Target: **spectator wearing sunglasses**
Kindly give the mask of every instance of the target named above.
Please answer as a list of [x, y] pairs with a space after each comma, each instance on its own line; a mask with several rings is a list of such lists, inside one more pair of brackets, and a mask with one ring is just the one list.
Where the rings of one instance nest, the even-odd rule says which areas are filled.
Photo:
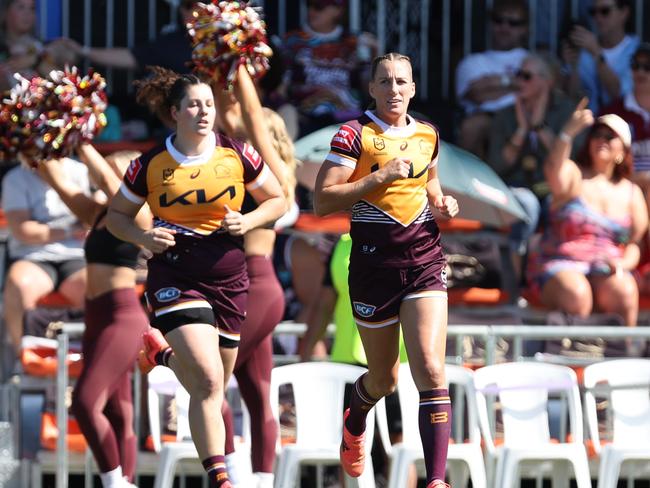
[[625, 27], [630, 14], [630, 8], [627, 0], [594, 0], [593, 6], [588, 10], [594, 22], [596, 34], [581, 25], [574, 25], [562, 47], [562, 56], [568, 76], [566, 83], [568, 93], [574, 96], [586, 95], [589, 100], [589, 107], [595, 114], [615, 99], [629, 93], [632, 88], [632, 79], [630, 67], [630, 61], [640, 42], [639, 37], [625, 33]]
[[519, 0], [496, 0], [492, 11], [491, 24], [491, 50], [470, 54], [461, 60], [456, 71], [456, 97], [464, 112], [464, 118], [461, 123], [459, 137], [459, 145], [480, 157], [484, 157], [486, 153], [487, 138], [494, 113], [514, 103], [514, 75], [528, 52], [524, 47], [528, 33], [528, 13], [527, 2]]
[[[632, 180], [642, 188], [648, 208], [650, 209], [650, 43], [642, 43], [634, 54], [631, 64], [633, 83], [633, 90], [624, 97], [620, 97], [607, 107], [604, 111], [617, 114], [630, 126], [632, 140], [631, 149], [634, 158], [634, 170], [631, 176]], [[646, 237], [642, 246], [642, 254], [641, 263], [636, 274], [641, 293], [646, 295], [650, 294], [650, 239]]]
[[642, 43], [636, 51], [630, 64], [632, 72], [633, 88], [631, 92], [624, 96], [619, 98], [605, 108], [604, 112], [617, 114], [630, 125], [632, 136], [632, 151], [634, 158], [634, 176], [638, 183], [644, 183], [643, 187], [650, 189], [650, 43]]
[[520, 222], [512, 226], [510, 237], [510, 245], [514, 268], [520, 276], [524, 256], [527, 250], [528, 241], [537, 228], [541, 210], [541, 204], [549, 192], [543, 171], [543, 163], [560, 130], [573, 113], [574, 103], [556, 87], [559, 70], [559, 64], [556, 59], [547, 55], [531, 54], [526, 57], [514, 77], [515, 93], [515, 104], [505, 108], [495, 114], [490, 133], [488, 162], [511, 188], [515, 196], [526, 212], [530, 222]]

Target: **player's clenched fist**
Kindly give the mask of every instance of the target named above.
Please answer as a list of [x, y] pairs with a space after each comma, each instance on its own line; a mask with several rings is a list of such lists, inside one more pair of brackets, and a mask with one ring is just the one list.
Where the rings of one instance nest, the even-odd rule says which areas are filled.
[[451, 196], [447, 195], [436, 195], [432, 200], [433, 207], [442, 215], [448, 218], [452, 218], [458, 214], [459, 208], [458, 204], [455, 198]]
[[162, 253], [167, 249], [175, 245], [174, 230], [158, 227], [148, 230], [144, 233], [143, 246], [147, 249], [156, 254]]
[[408, 178], [410, 171], [410, 161], [399, 158], [393, 158], [384, 165], [378, 172], [382, 183], [389, 183], [399, 179]]
[[234, 236], [241, 236], [245, 234], [249, 230], [250, 230], [245, 216], [239, 212], [231, 210], [227, 205], [225, 207], [227, 212], [223, 219], [222, 224], [223, 228], [230, 234]]

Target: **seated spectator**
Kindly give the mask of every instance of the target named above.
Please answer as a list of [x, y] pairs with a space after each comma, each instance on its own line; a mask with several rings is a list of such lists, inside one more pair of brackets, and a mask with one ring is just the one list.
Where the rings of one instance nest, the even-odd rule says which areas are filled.
[[[615, 113], [625, 120], [630, 126], [632, 135], [632, 151], [634, 158], [634, 169], [631, 179], [641, 187], [644, 194], [648, 208], [650, 209], [650, 43], [641, 43], [634, 55], [631, 62], [633, 81], [633, 90], [624, 97], [620, 97], [603, 110], [609, 113]], [[646, 295], [650, 293], [650, 240], [647, 235], [645, 241], [642, 245], [642, 256], [637, 275], [641, 294]]]
[[526, 252], [528, 240], [537, 228], [541, 210], [541, 204], [548, 194], [548, 187], [543, 172], [543, 163], [549, 150], [552, 146], [558, 133], [573, 113], [574, 105], [562, 92], [556, 89], [557, 68], [552, 59], [538, 54], [531, 54], [525, 58], [520, 69], [515, 73], [515, 104], [501, 110], [495, 114], [490, 133], [488, 162], [511, 188], [515, 196], [526, 212], [530, 222], [521, 222], [514, 225], [510, 237], [511, 249], [516, 273], [521, 274], [521, 258]]
[[480, 157], [484, 157], [493, 113], [513, 104], [515, 99], [514, 76], [528, 52], [524, 48], [528, 33], [528, 11], [527, 2], [520, 0], [495, 0], [491, 17], [491, 49], [483, 52], [470, 54], [461, 60], [456, 71], [456, 97], [464, 112], [464, 118], [461, 123], [458, 141], [460, 146]]
[[324, 126], [356, 117], [362, 113], [361, 95], [368, 80], [370, 62], [377, 52], [376, 40], [369, 34], [365, 33], [358, 36], [349, 33], [342, 24], [345, 8], [346, 0], [308, 0], [307, 23], [299, 30], [290, 32], [285, 36], [283, 47], [285, 56], [288, 61], [287, 85], [289, 100], [298, 108], [301, 118], [300, 122], [301, 136]]
[[637, 36], [626, 34], [625, 26], [630, 14], [630, 8], [626, 0], [595, 0], [590, 11], [595, 23], [596, 35], [583, 25], [575, 24], [562, 46], [562, 56], [568, 76], [566, 90], [572, 96], [586, 95], [589, 99], [589, 107], [595, 114], [613, 100], [630, 92], [632, 88], [630, 61], [640, 41]]
[[0, 3], [0, 91], [4, 91], [12, 87], [16, 81], [12, 75], [17, 72], [28, 78], [34, 75], [42, 48], [42, 44], [33, 36], [36, 18], [34, 0], [7, 0]]
[[[16, 353], [20, 351], [23, 331], [23, 317], [25, 312], [35, 308], [39, 299], [56, 289], [76, 308], [82, 308], [85, 286], [85, 264], [83, 250], [83, 241], [86, 231], [53, 189], [32, 170], [23, 156], [22, 163], [8, 172], [2, 182], [2, 207], [5, 212], [9, 229], [8, 255], [10, 263], [5, 281], [3, 307], [5, 324]], [[90, 194], [87, 168], [83, 165], [66, 157], [63, 163], [65, 173], [80, 188]]]
[[650, 43], [641, 43], [635, 53], [631, 62], [633, 81], [633, 90], [625, 96], [620, 97], [604, 109], [603, 113], [613, 113], [618, 115], [630, 125], [632, 137], [632, 152], [634, 159], [634, 171], [632, 177], [635, 182], [640, 185], [646, 196], [646, 200], [650, 209]]
[[[639, 291], [631, 272], [638, 266], [640, 253], [638, 243], [647, 231], [648, 215], [641, 189], [629, 179], [632, 168], [631, 137], [628, 125], [618, 116], [610, 114], [599, 117], [595, 122], [591, 111], [585, 108], [588, 100], [583, 99], [556, 139], [545, 162], [544, 172], [552, 195], [549, 225], [540, 243], [539, 254], [534, 261], [534, 271], [530, 275], [543, 303], [550, 308], [582, 317], [588, 316], [594, 311], [619, 314], [627, 326], [636, 326], [639, 304]], [[572, 141], [581, 131], [590, 126], [586, 142], [574, 162], [570, 157]]]

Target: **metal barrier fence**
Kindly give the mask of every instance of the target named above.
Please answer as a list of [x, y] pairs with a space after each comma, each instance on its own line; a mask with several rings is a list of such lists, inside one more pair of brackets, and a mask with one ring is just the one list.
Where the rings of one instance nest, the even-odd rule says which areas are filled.
[[[462, 339], [467, 336], [485, 340], [485, 364], [493, 364], [496, 359], [497, 340], [501, 338], [512, 339], [514, 359], [518, 361], [529, 359], [523, 356], [523, 341], [534, 339], [554, 339], [566, 337], [571, 338], [650, 339], [650, 327], [596, 326], [574, 326], [470, 325], [453, 325], [448, 328], [448, 336], [458, 338], [455, 356], [447, 357], [450, 362], [462, 364]], [[56, 459], [56, 488], [66, 488], [68, 484], [68, 454], [66, 442], [68, 414], [65, 399], [68, 380], [66, 359], [68, 352], [70, 336], [79, 337], [83, 331], [83, 323], [65, 323], [57, 337], [58, 345], [57, 354], [58, 364], [56, 380], [56, 408], [58, 432]], [[278, 335], [284, 334], [302, 336], [306, 329], [305, 324], [283, 322], [277, 326], [274, 333]], [[136, 435], [139, 435], [140, 403], [140, 374], [134, 374], [134, 393]], [[295, 356], [277, 356], [275, 364], [294, 362], [299, 359]], [[85, 466], [85, 478], [88, 483], [91, 478], [91, 460], [87, 454]], [[331, 336], [335, 326], [330, 325], [327, 332]]]
[[[351, 32], [368, 31], [377, 36], [381, 52], [398, 50], [412, 57], [420, 99], [434, 98], [446, 100], [453, 95], [452, 83], [456, 64], [462, 56], [490, 47], [488, 14], [495, 0], [349, 0], [347, 22]], [[61, 36], [72, 37], [85, 45], [97, 47], [132, 47], [138, 43], [154, 40], [160, 32], [176, 26], [176, 10], [180, 0], [37, 0], [39, 22], [38, 35], [46, 41]], [[533, 49], [540, 44], [547, 46], [551, 52], [557, 52], [559, 42], [570, 19], [577, 20], [587, 24], [591, 21], [587, 8], [591, 3], [584, 0], [528, 0], [531, 17], [529, 47]], [[307, 0], [257, 0], [252, 3], [266, 8], [269, 34], [281, 36], [307, 19]], [[642, 37], [647, 9], [644, 0], [632, 0], [633, 10], [628, 30]], [[107, 68], [105, 72], [110, 89], [121, 92], [130, 91], [133, 74], [116, 77], [113, 70]]]

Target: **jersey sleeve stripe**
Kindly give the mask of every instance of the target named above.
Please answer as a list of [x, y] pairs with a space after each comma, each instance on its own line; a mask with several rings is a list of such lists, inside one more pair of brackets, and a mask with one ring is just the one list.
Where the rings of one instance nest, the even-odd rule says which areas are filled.
[[354, 170], [356, 166], [356, 160], [333, 152], [331, 152], [327, 155], [326, 160], [339, 165], [345, 166]]
[[431, 162], [430, 162], [428, 167], [431, 168], [435, 167], [438, 163], [438, 157], [436, 153], [436, 156], [432, 158]]
[[268, 166], [264, 164], [261, 171], [256, 178], [252, 181], [246, 184], [246, 190], [253, 190], [258, 188], [262, 186], [269, 176], [270, 170]]
[[130, 201], [134, 203], [139, 205], [143, 204], [146, 200], [146, 199], [136, 194], [127, 187], [126, 184], [122, 183], [120, 187], [120, 192]]

